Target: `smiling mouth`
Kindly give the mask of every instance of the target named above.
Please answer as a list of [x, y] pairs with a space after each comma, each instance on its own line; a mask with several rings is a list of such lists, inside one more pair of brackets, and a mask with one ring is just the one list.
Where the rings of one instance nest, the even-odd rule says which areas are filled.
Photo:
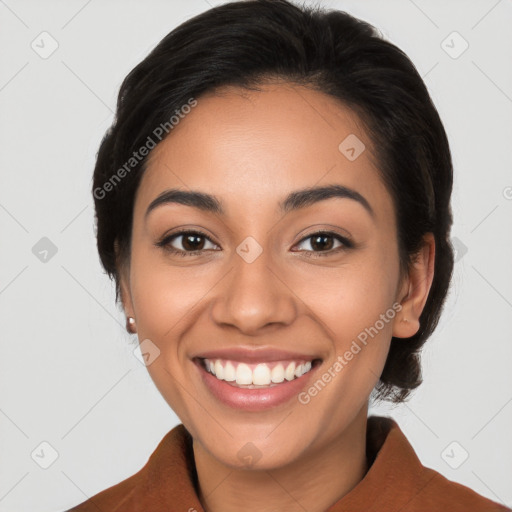
[[224, 381], [234, 387], [253, 389], [274, 387], [284, 383], [298, 379], [323, 362], [318, 358], [310, 360], [289, 360], [266, 362], [258, 362], [250, 364], [233, 360], [219, 359], [196, 358], [196, 362], [207, 372], [220, 381]]

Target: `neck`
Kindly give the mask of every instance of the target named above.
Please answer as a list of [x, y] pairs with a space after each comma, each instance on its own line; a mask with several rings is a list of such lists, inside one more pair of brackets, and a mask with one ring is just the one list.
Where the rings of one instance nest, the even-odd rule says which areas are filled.
[[307, 454], [285, 466], [269, 470], [234, 469], [223, 464], [206, 452], [194, 440], [194, 455], [199, 486], [199, 498], [206, 512], [238, 512], [242, 509], [246, 512], [269, 512], [277, 510], [286, 510], [292, 512], [324, 512], [344, 496], [360, 482], [367, 472], [366, 443], [367, 408], [363, 407], [351, 424], [333, 440], [321, 448], [312, 448]]

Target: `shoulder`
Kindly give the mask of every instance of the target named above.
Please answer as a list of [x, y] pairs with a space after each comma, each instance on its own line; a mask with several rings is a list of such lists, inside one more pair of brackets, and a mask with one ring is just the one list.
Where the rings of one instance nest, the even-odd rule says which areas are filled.
[[383, 506], [386, 502], [393, 505], [396, 509], [411, 512], [429, 512], [447, 509], [451, 512], [510, 512], [511, 509], [480, 495], [468, 487], [450, 480], [435, 470], [424, 466], [419, 459], [410, 443], [395, 421], [390, 418], [373, 416], [368, 419], [367, 444], [370, 457], [373, 453], [373, 463], [363, 481], [362, 488], [370, 484], [381, 488], [377, 499]]
[[103, 511], [115, 512], [120, 511], [125, 504], [136, 499], [136, 495], [142, 492], [146, 482], [147, 464], [140, 471], [124, 480], [96, 494], [90, 498], [65, 512], [94, 512]]
[[191, 440], [190, 435], [185, 429], [183, 425], [179, 424], [167, 433], [150, 456], [147, 462], [137, 473], [110, 487], [96, 494], [85, 501], [66, 511], [67, 512], [96, 512], [100, 511], [117, 512], [133, 512], [146, 509], [155, 512], [159, 509], [157, 505], [183, 497], [192, 501], [190, 496], [193, 488], [190, 482], [190, 474]]
[[477, 493], [468, 487], [448, 479], [438, 472], [429, 468], [423, 467], [422, 475], [419, 483], [412, 496], [407, 510], [414, 511], [429, 511], [445, 509], [451, 512], [510, 512], [510, 509]]

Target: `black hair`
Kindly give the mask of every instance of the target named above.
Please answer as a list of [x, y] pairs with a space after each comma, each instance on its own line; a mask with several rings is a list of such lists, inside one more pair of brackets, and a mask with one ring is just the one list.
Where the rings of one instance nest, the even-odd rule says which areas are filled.
[[92, 188], [95, 203], [97, 227], [97, 244], [101, 262], [108, 275], [116, 281], [116, 302], [120, 294], [119, 270], [122, 262], [129, 261], [134, 202], [137, 189], [147, 164], [148, 155], [134, 159], [133, 154], [147, 143], [149, 137], [155, 138], [155, 127], [164, 127], [166, 136], [157, 138], [159, 143], [172, 133], [171, 117], [177, 118], [183, 106], [223, 86], [235, 86], [250, 89], [271, 80], [280, 80], [309, 87], [334, 97], [357, 114], [370, 136], [382, 178], [393, 199], [398, 236], [401, 272], [407, 269], [422, 246], [425, 233], [433, 233], [435, 240], [435, 264], [433, 281], [426, 304], [420, 317], [420, 328], [414, 336], [404, 339], [393, 337], [387, 360], [376, 389], [378, 398], [399, 402], [406, 399], [410, 391], [422, 383], [419, 350], [437, 326], [453, 272], [454, 258], [449, 236], [452, 223], [450, 201], [453, 178], [451, 155], [445, 130], [424, 83], [412, 62], [403, 51], [383, 38], [375, 27], [342, 11], [296, 5], [286, 0], [245, 0], [220, 5], [190, 19], [173, 30], [126, 76], [120, 88], [115, 119], [103, 138], [97, 155]]

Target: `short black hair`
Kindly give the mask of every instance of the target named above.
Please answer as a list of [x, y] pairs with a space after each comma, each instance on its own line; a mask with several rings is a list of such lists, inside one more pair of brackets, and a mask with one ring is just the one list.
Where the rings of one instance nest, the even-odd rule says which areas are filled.
[[452, 276], [454, 259], [450, 238], [452, 215], [450, 203], [453, 178], [451, 155], [444, 127], [422, 79], [412, 62], [403, 51], [383, 38], [375, 27], [343, 11], [296, 5], [286, 0], [244, 0], [220, 5], [190, 19], [173, 30], [126, 76], [120, 88], [115, 119], [103, 138], [97, 155], [92, 188], [95, 204], [97, 227], [97, 244], [101, 262], [108, 275], [116, 281], [116, 303], [120, 295], [119, 269], [122, 262], [129, 261], [134, 202], [137, 189], [147, 165], [148, 155], [136, 161], [130, 159], [135, 151], [144, 145], [157, 126], [169, 126], [169, 119], [193, 99], [224, 86], [236, 86], [248, 89], [255, 88], [269, 80], [280, 80], [309, 87], [335, 98], [359, 116], [372, 141], [382, 179], [393, 199], [399, 244], [400, 267], [403, 275], [421, 248], [425, 233], [433, 233], [436, 243], [434, 277], [426, 304], [420, 318], [420, 328], [414, 336], [404, 339], [393, 337], [388, 357], [376, 388], [378, 398], [398, 402], [405, 400], [411, 391], [422, 382], [419, 350], [437, 326]]

